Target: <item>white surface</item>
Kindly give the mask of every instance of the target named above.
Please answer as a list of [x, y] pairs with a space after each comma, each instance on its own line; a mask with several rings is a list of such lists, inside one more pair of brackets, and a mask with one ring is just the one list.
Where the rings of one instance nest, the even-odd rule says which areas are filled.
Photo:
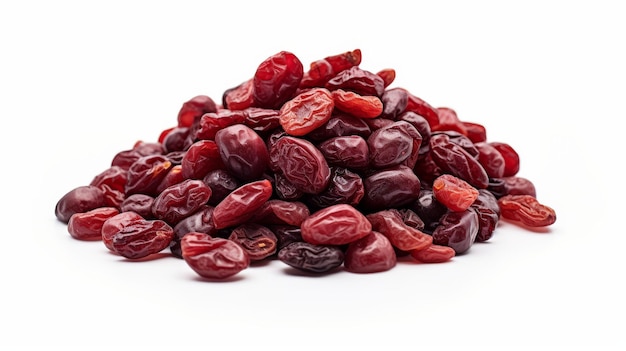
[[[0, 113], [3, 127], [2, 214], [3, 247], [1, 259], [0, 340], [12, 350], [42, 349], [57, 345], [69, 350], [213, 348], [308, 349], [458, 349], [469, 346], [484, 350], [625, 349], [622, 333], [625, 311], [623, 201], [621, 121], [624, 117], [624, 23], [617, 2], [528, 1], [515, 7], [495, 1], [463, 2], [374, 2], [228, 2], [220, 5], [179, 1], [171, 4], [110, 1], [97, 4], [76, 1], [26, 2], [0, 5]], [[280, 261], [246, 270], [233, 282], [217, 283], [200, 282], [184, 262], [169, 257], [133, 264], [108, 253], [100, 243], [74, 241], [53, 215], [54, 203], [68, 190], [87, 183], [107, 167], [114, 153], [131, 147], [136, 140], [154, 141], [162, 130], [174, 125], [180, 104], [193, 96], [206, 93], [219, 102], [222, 91], [249, 78], [262, 60], [280, 50], [293, 51], [304, 63], [356, 48], [363, 49], [362, 67], [374, 71], [389, 67], [397, 69], [396, 86], [402, 86], [436, 106], [454, 107], [461, 119], [485, 124], [490, 140], [509, 142], [523, 158], [520, 174], [534, 181], [541, 201], [557, 209], [557, 220], [548, 233], [532, 233], [503, 222], [489, 243], [472, 246], [470, 253], [441, 265], [400, 264], [390, 272], [370, 275], [338, 274], [316, 278], [288, 275]]]

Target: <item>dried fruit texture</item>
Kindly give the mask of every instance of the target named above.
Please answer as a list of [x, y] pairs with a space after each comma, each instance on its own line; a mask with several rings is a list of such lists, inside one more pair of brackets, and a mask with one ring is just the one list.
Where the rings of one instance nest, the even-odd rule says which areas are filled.
[[81, 240], [102, 240], [106, 249], [133, 260], [151, 256], [169, 247], [172, 256], [183, 259], [197, 274], [210, 280], [224, 280], [249, 267], [250, 262], [275, 259], [297, 270], [315, 274], [337, 272], [380, 273], [394, 268], [400, 255], [424, 263], [442, 263], [469, 251], [474, 242], [485, 242], [493, 237], [500, 219], [509, 220], [526, 227], [544, 227], [556, 222], [555, 211], [539, 202], [534, 182], [518, 175], [521, 156], [507, 143], [488, 139], [486, 126], [467, 119], [451, 107], [436, 107], [402, 87], [393, 87], [397, 72], [390, 67], [372, 71], [362, 68], [362, 50], [356, 49], [317, 59], [305, 70], [298, 56], [285, 50], [268, 57], [257, 66], [253, 76], [223, 91], [220, 107], [207, 95], [198, 95], [184, 102], [174, 122], [159, 133], [155, 141], [139, 140], [114, 155], [108, 168], [96, 175], [88, 185], [77, 187], [60, 198], [55, 207], [55, 217], [66, 225], [71, 237]]
[[389, 240], [383, 234], [373, 231], [368, 235], [354, 242], [350, 243], [346, 251], [344, 261], [344, 265], [347, 271], [355, 273], [371, 273], [387, 271], [393, 268], [397, 262], [396, 254]]
[[270, 198], [272, 194], [272, 184], [267, 180], [259, 180], [242, 185], [226, 196], [214, 209], [212, 218], [215, 228], [221, 229], [242, 224], [249, 220]]
[[254, 106], [264, 108], [277, 109], [281, 107], [283, 103], [292, 98], [300, 84], [303, 74], [303, 66], [299, 59], [292, 53], [286, 51], [282, 51], [268, 58], [259, 65], [253, 78], [253, 88]]
[[77, 239], [84, 240], [102, 240], [102, 227], [105, 221], [120, 213], [116, 208], [108, 207], [101, 207], [86, 212], [76, 213], [70, 217], [67, 229], [71, 236]]
[[302, 238], [307, 242], [316, 245], [341, 245], [348, 244], [361, 238], [367, 235], [371, 232], [372, 228], [371, 224], [364, 215], [352, 206], [345, 204], [339, 204], [325, 208], [314, 213], [301, 223]]
[[371, 224], [373, 230], [381, 233], [388, 238], [392, 245], [398, 249], [404, 251], [421, 250], [431, 245], [433, 240], [432, 237], [413, 227], [407, 225], [404, 221], [400, 212], [394, 209], [390, 209], [368, 214], [366, 218]]
[[281, 249], [278, 254], [278, 259], [288, 265], [299, 270], [312, 273], [327, 273], [334, 270], [343, 264], [344, 260], [344, 254], [342, 250], [333, 246], [317, 245], [306, 242], [293, 242]]
[[541, 203], [534, 197], [530, 195], [507, 195], [498, 199], [498, 203], [501, 211], [502, 217], [509, 220], [518, 221], [530, 227], [542, 227], [552, 225], [556, 220], [556, 212], [551, 208]]
[[468, 183], [457, 177], [448, 174], [444, 174], [436, 178], [433, 184], [433, 192], [436, 199], [450, 210], [453, 211], [464, 211], [470, 207], [478, 197], [479, 193], [477, 189], [473, 187]]
[[196, 273], [205, 278], [221, 280], [233, 276], [248, 267], [250, 263], [250, 259], [244, 249], [233, 241], [222, 238], [213, 238], [207, 234], [192, 232], [185, 235], [181, 240], [182, 256], [184, 260]]
[[110, 234], [112, 248], [114, 252], [124, 257], [131, 259], [140, 259], [160, 252], [168, 247], [174, 235], [173, 228], [163, 221], [159, 220], [151, 220], [139, 219], [122, 223], [117, 231]]
[[455, 255], [455, 250], [450, 247], [446, 246], [436, 245], [431, 245], [426, 248], [419, 250], [414, 250], [410, 252], [411, 256], [417, 260], [423, 263], [440, 263], [450, 261]]
[[298, 95], [283, 105], [280, 110], [280, 124], [287, 133], [294, 136], [301, 136], [305, 135], [324, 124], [330, 119], [335, 103], [332, 95], [327, 89], [321, 88], [315, 88], [306, 91]]
[[351, 91], [345, 91], [341, 89], [337, 89], [332, 92], [332, 98], [336, 107], [340, 110], [360, 118], [374, 118], [380, 116], [383, 111], [383, 102], [376, 96], [363, 96]]

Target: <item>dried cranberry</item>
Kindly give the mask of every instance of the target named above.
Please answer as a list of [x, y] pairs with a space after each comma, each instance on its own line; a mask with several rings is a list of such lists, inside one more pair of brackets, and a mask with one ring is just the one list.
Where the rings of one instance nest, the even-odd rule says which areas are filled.
[[250, 258], [246, 252], [241, 246], [230, 240], [221, 238], [213, 238], [207, 234], [191, 232], [185, 235], [181, 240], [182, 256], [186, 263], [199, 275], [205, 278], [214, 279], [224, 279], [232, 276], [240, 272], [249, 266], [250, 262]]

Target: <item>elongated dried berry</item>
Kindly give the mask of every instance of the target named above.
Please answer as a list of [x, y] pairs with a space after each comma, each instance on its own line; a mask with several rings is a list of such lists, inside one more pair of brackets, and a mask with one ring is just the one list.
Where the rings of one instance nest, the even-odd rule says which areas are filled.
[[345, 204], [339, 204], [325, 208], [314, 213], [301, 223], [302, 236], [305, 241], [317, 245], [340, 245], [347, 244], [368, 235], [372, 231], [372, 226], [365, 216], [352, 206]]
[[232, 276], [240, 272], [248, 267], [250, 263], [250, 258], [244, 249], [233, 241], [222, 238], [213, 238], [207, 234], [193, 232], [185, 235], [181, 240], [182, 256], [186, 263], [199, 275], [205, 278], [214, 279], [224, 279]]
[[396, 254], [392, 245], [387, 237], [373, 230], [369, 235], [354, 242], [350, 243], [346, 251], [344, 261], [344, 265], [347, 271], [357, 273], [370, 273], [381, 272], [389, 270], [395, 266], [397, 262]]
[[556, 220], [556, 213], [552, 208], [541, 203], [534, 197], [530, 195], [507, 195], [498, 199], [498, 203], [501, 211], [502, 217], [511, 220], [520, 222], [531, 227], [541, 227], [553, 224]]
[[326, 273], [332, 271], [341, 265], [344, 261], [344, 254], [338, 247], [332, 246], [318, 245], [306, 242], [293, 242], [280, 250], [278, 253], [278, 259], [288, 265], [299, 270], [312, 273]]

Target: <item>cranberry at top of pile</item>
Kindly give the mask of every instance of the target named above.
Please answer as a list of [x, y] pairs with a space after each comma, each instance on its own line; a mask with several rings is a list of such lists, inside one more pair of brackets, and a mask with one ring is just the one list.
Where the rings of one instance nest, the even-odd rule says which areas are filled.
[[501, 217], [524, 227], [544, 227], [556, 222], [555, 210], [538, 201], [533, 182], [517, 175], [521, 158], [512, 146], [504, 142], [487, 140], [486, 128], [479, 123], [462, 120], [450, 107], [434, 107], [402, 87], [390, 87], [396, 77], [394, 69], [383, 69], [375, 73], [361, 68], [361, 51], [357, 49], [315, 61], [306, 72], [300, 60], [291, 52], [281, 51], [262, 62], [249, 80], [225, 91], [219, 105], [209, 96], [199, 95], [183, 103], [174, 126], [166, 129], [152, 142], [138, 141], [132, 148], [115, 153], [110, 166], [88, 183], [67, 192], [54, 207], [57, 219], [68, 224], [68, 232], [80, 240], [101, 240], [110, 251], [130, 259], [139, 259], [168, 250], [204, 278], [219, 279], [229, 277], [248, 267], [251, 261], [277, 259], [293, 268], [317, 274], [342, 270], [358, 273], [373, 273], [392, 269], [401, 257], [426, 263], [449, 261], [453, 256], [466, 253], [474, 243], [490, 240]]

